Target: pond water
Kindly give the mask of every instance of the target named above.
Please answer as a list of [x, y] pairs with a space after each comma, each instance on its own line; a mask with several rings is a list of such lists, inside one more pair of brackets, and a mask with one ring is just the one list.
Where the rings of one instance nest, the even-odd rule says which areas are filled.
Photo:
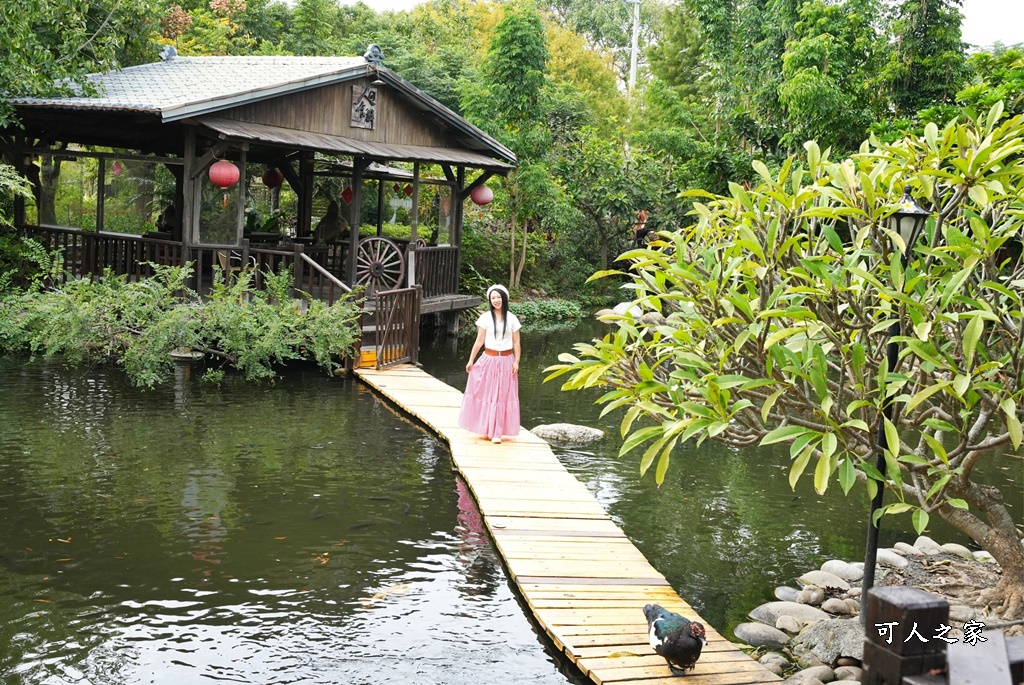
[[[130, 388], [116, 369], [63, 369], [59, 364], [0, 359], [0, 550], [0, 678], [24, 684], [257, 683], [480, 683], [507, 680], [548, 685], [580, 682], [531, 625], [511, 588], [469, 497], [453, 475], [448, 450], [353, 380], [330, 378], [313, 369], [290, 369], [273, 385], [254, 385], [229, 377], [220, 388], [200, 382], [197, 373], [181, 370], [174, 382], [149, 392]], [[830, 558], [861, 559], [867, 506], [862, 495], [817, 497], [807, 482], [789, 490], [787, 452], [770, 450], [741, 453], [713, 444], [678, 450], [663, 488], [639, 477], [636, 456], [617, 458], [619, 414], [598, 419], [597, 393], [562, 393], [557, 382], [542, 384], [543, 370], [573, 343], [603, 332], [590, 322], [552, 332], [524, 330], [521, 396], [524, 426], [564, 421], [603, 427], [609, 436], [586, 449], [555, 449], [560, 459], [585, 484], [673, 586], [715, 627], [727, 632], [779, 585]], [[421, 357], [426, 370], [462, 389], [471, 338], [428, 340]], [[993, 465], [989, 479], [1019, 493], [1024, 485], [1019, 458], [1008, 457]], [[907, 519], [884, 521], [881, 544], [914, 538]], [[968, 541], [937, 520], [929, 533], [939, 541]]]
[[446, 448], [391, 411], [356, 381], [331, 379], [314, 370], [288, 372], [273, 386], [258, 386], [231, 379], [218, 389], [181, 373], [175, 383], [145, 393], [127, 386], [118, 371], [65, 369], [54, 363], [26, 363], [0, 359], [0, 516], [0, 674], [3, 682], [28, 684], [245, 683], [484, 683], [499, 678], [546, 685], [572, 682], [526, 618], [479, 523], [471, 498], [461, 495]]

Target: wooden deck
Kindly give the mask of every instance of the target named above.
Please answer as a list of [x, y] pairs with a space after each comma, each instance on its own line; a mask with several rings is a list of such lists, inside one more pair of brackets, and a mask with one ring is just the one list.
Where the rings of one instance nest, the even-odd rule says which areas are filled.
[[[524, 429], [517, 438], [495, 445], [458, 427], [458, 417], [462, 393], [414, 366], [400, 366], [385, 370], [359, 369], [355, 372], [364, 381], [432, 429], [450, 447], [455, 466], [474, 495], [486, 525], [511, 577], [540, 625], [554, 643], [594, 683], [645, 683], [673, 679], [664, 660], [650, 649], [642, 606], [655, 602], [692, 619], [702, 620], [638, 551], [587, 489], [560, 464], [547, 443]], [[703, 622], [707, 629], [708, 642], [694, 671], [679, 681], [691, 685], [736, 685], [782, 681]]]

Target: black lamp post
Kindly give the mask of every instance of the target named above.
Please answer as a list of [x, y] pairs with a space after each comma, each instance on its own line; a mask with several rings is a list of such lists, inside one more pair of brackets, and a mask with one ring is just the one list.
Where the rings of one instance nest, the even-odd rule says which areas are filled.
[[[911, 196], [909, 188], [905, 188], [903, 197], [900, 201], [899, 208], [890, 218], [892, 230], [900, 235], [904, 243], [901, 260], [905, 268], [908, 264], [914, 246], [922, 235], [925, 221], [931, 213], [918, 205]], [[881, 508], [884, 495], [883, 483], [879, 483], [876, 493], [870, 504], [862, 585], [861, 604], [861, 621], [865, 620], [867, 607], [867, 594], [874, 584], [879, 532], [879, 525], [874, 523], [875, 512]], [[889, 374], [894, 371], [898, 362], [899, 344], [894, 339], [901, 334], [901, 324], [899, 318], [888, 328], [889, 341], [887, 345], [887, 366]], [[880, 420], [875, 441], [879, 447], [876, 459], [876, 469], [883, 474], [887, 471], [882, 447], [885, 443], [884, 421]], [[890, 421], [893, 421], [894, 409], [892, 403], [886, 403], [883, 409], [883, 416]]]

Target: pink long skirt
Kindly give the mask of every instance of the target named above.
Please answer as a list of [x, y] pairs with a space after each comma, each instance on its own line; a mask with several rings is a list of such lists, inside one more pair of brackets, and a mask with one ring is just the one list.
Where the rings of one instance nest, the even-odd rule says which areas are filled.
[[469, 431], [489, 438], [518, 435], [520, 428], [520, 411], [517, 376], [513, 374], [514, 356], [491, 356], [484, 353], [474, 365], [469, 375], [459, 418], [459, 425]]

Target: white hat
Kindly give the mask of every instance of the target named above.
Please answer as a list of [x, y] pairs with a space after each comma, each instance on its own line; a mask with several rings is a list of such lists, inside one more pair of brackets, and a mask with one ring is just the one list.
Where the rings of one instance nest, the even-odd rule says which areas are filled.
[[507, 299], [509, 297], [509, 293], [506, 287], [502, 285], [498, 284], [494, 284], [487, 289], [485, 297], [488, 301], [493, 290], [498, 290], [504, 293]]

